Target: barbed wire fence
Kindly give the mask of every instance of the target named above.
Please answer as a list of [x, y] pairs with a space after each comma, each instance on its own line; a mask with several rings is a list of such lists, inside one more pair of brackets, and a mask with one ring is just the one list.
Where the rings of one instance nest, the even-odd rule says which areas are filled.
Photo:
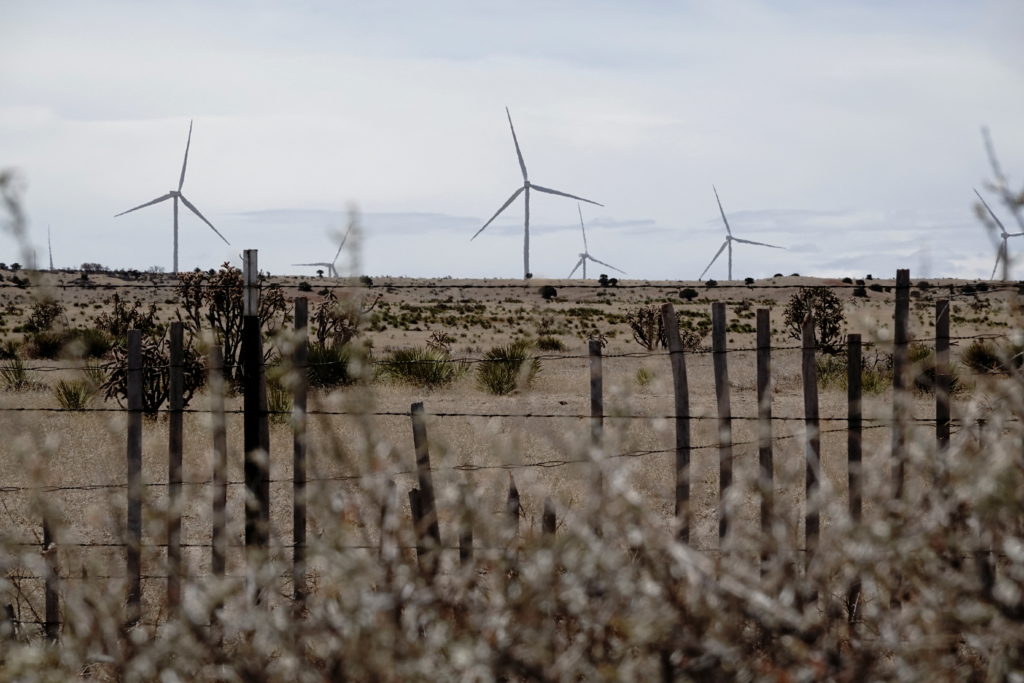
[[[893, 349], [893, 414], [888, 418], [863, 417], [859, 359], [863, 349], [873, 346], [858, 334], [848, 335], [847, 416], [819, 416], [813, 319], [805, 319], [800, 345], [772, 345], [769, 309], [757, 310], [756, 346], [727, 348], [725, 301], [712, 304], [712, 347], [684, 351], [673, 304], [661, 308], [668, 350], [605, 354], [599, 344], [591, 344], [588, 354], [537, 354], [544, 362], [588, 361], [590, 373], [590, 412], [494, 411], [429, 411], [419, 402], [408, 411], [307, 409], [306, 371], [314, 365], [306, 357], [307, 300], [300, 297], [295, 301], [295, 329], [299, 339], [290, 361], [299, 383], [292, 387], [292, 410], [271, 410], [267, 406], [266, 367], [256, 312], [260, 283], [253, 250], [245, 258], [245, 325], [242, 344], [242, 408], [226, 409], [223, 404], [222, 360], [215, 349], [209, 360], [211, 397], [210, 409], [185, 408], [181, 395], [182, 348], [172, 345], [169, 364], [172, 392], [169, 407], [149, 412], [168, 415], [169, 474], [167, 481], [142, 481], [142, 387], [143, 371], [139, 332], [128, 333], [127, 407], [68, 407], [0, 406], [0, 413], [123, 413], [127, 415], [127, 479], [117, 482], [13, 486], [0, 484], [0, 494], [48, 494], [69, 491], [125, 490], [127, 495], [125, 528], [119, 541], [56, 541], [45, 518], [37, 542], [8, 544], [19, 547], [39, 547], [49, 570], [42, 575], [15, 571], [15, 579], [45, 582], [43, 616], [26, 596], [20, 596], [33, 614], [29, 619], [8, 607], [5, 617], [14, 624], [40, 626], [50, 639], [59, 633], [59, 584], [79, 576], [60, 569], [58, 547], [122, 549], [126, 551], [126, 575], [109, 577], [127, 580], [127, 600], [133, 623], [147, 623], [141, 615], [141, 582], [167, 581], [169, 608], [181, 603], [181, 548], [211, 550], [213, 575], [225, 577], [224, 553], [227, 548], [292, 550], [292, 569], [281, 577], [291, 579], [297, 600], [306, 594], [306, 511], [311, 483], [348, 481], [359, 484], [368, 474], [306, 476], [306, 420], [310, 417], [401, 417], [413, 421], [415, 467], [373, 474], [378, 478], [418, 477], [409, 499], [417, 543], [399, 548], [415, 551], [425, 571], [437, 571], [436, 554], [446, 549], [471, 554], [461, 535], [459, 545], [441, 544], [432, 475], [439, 472], [513, 471], [595, 465], [605, 460], [632, 460], [655, 456], [674, 456], [674, 511], [681, 541], [690, 540], [690, 455], [696, 451], [719, 451], [719, 500], [723, 502], [732, 484], [733, 448], [757, 446], [761, 491], [774, 490], [773, 447], [779, 441], [801, 439], [805, 447], [805, 553], [809, 559], [819, 534], [821, 437], [830, 434], [847, 434], [850, 516], [859, 516], [863, 496], [860, 466], [862, 437], [866, 430], [888, 429], [893, 433], [892, 457], [896, 496], [900, 495], [907, 457], [906, 428], [934, 426], [938, 445], [948, 445], [951, 431], [973, 423], [950, 415], [952, 380], [948, 348], [957, 342], [1008, 338], [1007, 333], [949, 335], [950, 299], [997, 292], [1018, 292], [1018, 285], [994, 286], [965, 293], [960, 286], [935, 302], [935, 335], [914, 338], [935, 345], [935, 419], [914, 417], [908, 412], [909, 271], [899, 270], [894, 286], [896, 304]], [[442, 467], [430, 463], [426, 419], [589, 420], [593, 444], [584, 457], [485, 463], [466, 460]], [[604, 412], [603, 363], [610, 359], [658, 358], [671, 363], [675, 411], [655, 414]], [[182, 542], [179, 518], [169, 520], [167, 542], [143, 542], [142, 521], [143, 490], [166, 487], [171, 511], [184, 486], [213, 488], [213, 530], [209, 542]], [[610, 420], [669, 421], [675, 429], [673, 446], [604, 453], [603, 424]], [[211, 478], [190, 481], [182, 476], [182, 417], [187, 414], [211, 415], [214, 464]], [[802, 352], [803, 415], [773, 415], [771, 392], [771, 352]], [[727, 356], [738, 353], [757, 354], [757, 415], [732, 415]], [[685, 358], [709, 354], [713, 359], [718, 415], [693, 414]], [[274, 416], [290, 416], [294, 434], [293, 477], [273, 478], [270, 474], [269, 419]], [[293, 541], [287, 544], [270, 538], [270, 484], [292, 485]], [[244, 479], [227, 479], [225, 415], [242, 415], [244, 424]], [[243, 487], [246, 499], [244, 543], [227, 543], [225, 510], [228, 487]], [[165, 549], [168, 557], [167, 574], [143, 573], [140, 553], [143, 548]], [[523, 289], [522, 285], [484, 284], [455, 285], [441, 279], [441, 284], [381, 284], [382, 289], [418, 289], [442, 286], [479, 289]], [[694, 443], [692, 427], [701, 421], [717, 424], [717, 439]], [[757, 438], [733, 441], [733, 423], [755, 422]], [[409, 362], [476, 364], [494, 362], [484, 358], [464, 357]], [[793, 288], [800, 285], [723, 285], [718, 288], [747, 290]], [[765, 530], [775, 512], [767, 494], [761, 506], [761, 526]], [[799, 423], [804, 430], [786, 434], [774, 434], [774, 424]], [[720, 541], [728, 535], [727, 509], [720, 508]], [[33, 366], [32, 372], [60, 372], [65, 366]], [[158, 288], [172, 285], [124, 283], [126, 287]], [[828, 284], [831, 289], [850, 289], [864, 285]], [[377, 549], [373, 544], [353, 544], [344, 548]], [[341, 283], [325, 289], [364, 287]], [[620, 284], [620, 288], [661, 286]], [[94, 285], [63, 283], [61, 287]], [[821, 423], [838, 425], [822, 430]]]

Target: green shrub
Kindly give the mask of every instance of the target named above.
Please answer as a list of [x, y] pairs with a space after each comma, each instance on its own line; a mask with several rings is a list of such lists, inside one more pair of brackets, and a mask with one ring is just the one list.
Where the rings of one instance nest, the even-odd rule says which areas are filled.
[[33, 359], [44, 359], [49, 360], [57, 358], [60, 354], [65, 344], [65, 334], [62, 332], [49, 330], [31, 333], [26, 339], [23, 349], [26, 357]]
[[4, 339], [0, 344], [0, 359], [10, 359], [17, 358], [18, 356], [21, 345], [16, 339]]
[[114, 344], [114, 339], [106, 332], [97, 328], [81, 328], [70, 330], [65, 333], [62, 354], [77, 358], [102, 358], [108, 355]]
[[837, 296], [828, 287], [801, 287], [799, 291], [791, 296], [784, 313], [784, 322], [791, 338], [798, 340], [802, 338], [803, 321], [808, 312], [812, 312], [816, 346], [826, 353], [834, 355], [842, 352], [845, 345], [845, 335], [841, 334], [845, 318], [842, 305]]
[[66, 410], [82, 410], [86, 408], [96, 394], [96, 389], [88, 381], [84, 380], [59, 380], [54, 390], [55, 395], [60, 406]]
[[654, 377], [654, 373], [646, 368], [642, 367], [637, 370], [636, 377], [637, 384], [642, 387], [644, 387], [650, 384]]
[[557, 337], [550, 335], [545, 335], [538, 338], [536, 344], [537, 348], [542, 351], [565, 351], [567, 346]]
[[680, 297], [687, 301], [691, 301], [699, 296], [699, 292], [692, 288], [686, 288], [680, 291]]
[[[862, 394], [878, 394], [883, 393], [892, 386], [892, 355], [883, 353], [876, 353], [873, 358], [861, 357], [861, 386]], [[818, 385], [823, 388], [832, 387], [843, 390], [848, 389], [848, 368], [847, 357], [843, 354], [835, 355], [821, 355], [816, 358], [816, 362]]]
[[274, 372], [279, 368], [268, 368], [266, 385], [267, 393], [267, 408], [271, 422], [277, 424], [288, 424], [290, 420], [292, 407], [292, 394], [284, 385], [278, 372]]
[[453, 361], [447, 352], [437, 348], [426, 347], [393, 350], [382, 363], [382, 372], [387, 376], [402, 382], [421, 387], [431, 389], [451, 384], [461, 373], [463, 364]]
[[504, 346], [494, 347], [487, 352], [477, 369], [477, 381], [481, 388], [490, 393], [498, 395], [505, 395], [517, 390], [527, 389], [541, 370], [540, 360], [529, 355], [529, 346], [527, 342], [520, 340]]
[[355, 380], [350, 371], [351, 351], [348, 344], [323, 344], [314, 341], [309, 344], [308, 359], [308, 380], [311, 387], [323, 389], [328, 389], [352, 384]]
[[551, 285], [545, 285], [539, 288], [539, 292], [542, 297], [545, 301], [549, 301], [557, 297], [557, 292], [556, 288]]
[[312, 292], [312, 286], [309, 282], [305, 281], [298, 282], [298, 291], [303, 292]]
[[1022, 358], [1021, 349], [1012, 346], [1000, 347], [987, 340], [975, 340], [961, 353], [961, 362], [973, 371], [986, 374], [1008, 374], [1022, 365]]

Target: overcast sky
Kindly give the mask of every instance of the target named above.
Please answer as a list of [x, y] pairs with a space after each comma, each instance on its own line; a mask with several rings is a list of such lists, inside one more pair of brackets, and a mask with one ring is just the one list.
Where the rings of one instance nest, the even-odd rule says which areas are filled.
[[[472, 235], [522, 182], [504, 109], [509, 106], [532, 181], [603, 203], [583, 206], [591, 253], [641, 279], [696, 279], [725, 238], [711, 186], [716, 185], [736, 236], [789, 247], [784, 251], [737, 244], [733, 276], [890, 274], [906, 266], [913, 276], [989, 276], [995, 252], [974, 212], [972, 191], [990, 177], [979, 130], [990, 125], [1006, 173], [1018, 189], [1024, 182], [1024, 6], [1021, 0], [645, 2], [326, 2], [48, 2], [5, 2], [0, 31], [0, 168], [17, 168], [26, 182], [25, 202], [40, 262], [45, 264], [46, 225], [52, 226], [55, 266], [71, 268], [89, 260], [115, 267], [171, 267], [172, 211], [169, 201], [116, 219], [113, 215], [176, 188], [190, 118], [195, 122], [184, 193], [232, 243], [228, 247], [190, 213], [181, 215], [181, 267], [212, 267], [253, 247], [270, 273], [313, 272], [289, 264], [331, 259], [350, 204], [359, 208], [363, 230], [361, 271], [373, 275], [522, 277], [522, 198], [474, 241]], [[531, 203], [531, 261], [536, 277], [565, 277], [582, 249], [575, 201], [534, 193]], [[12, 240], [0, 237], [0, 261], [18, 259]], [[707, 277], [726, 278], [724, 255]], [[1010, 244], [1024, 255], [1024, 237]]]

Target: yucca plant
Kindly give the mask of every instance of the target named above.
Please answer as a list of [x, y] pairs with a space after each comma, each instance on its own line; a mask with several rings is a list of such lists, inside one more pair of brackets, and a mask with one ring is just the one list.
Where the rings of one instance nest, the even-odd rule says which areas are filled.
[[32, 382], [29, 376], [28, 370], [20, 358], [14, 357], [0, 363], [0, 383], [6, 391], [23, 391], [32, 388]]
[[55, 387], [54, 392], [60, 406], [66, 410], [82, 410], [86, 408], [96, 393], [96, 388], [90, 384], [88, 380], [60, 380]]
[[399, 349], [392, 351], [382, 363], [382, 374], [408, 384], [430, 389], [448, 385], [455, 381], [463, 372], [464, 365], [452, 359], [447, 351], [437, 348], [428, 347]]
[[530, 345], [524, 339], [505, 345], [492, 348], [485, 355], [477, 369], [477, 381], [480, 387], [491, 394], [504, 395], [530, 387], [541, 370], [541, 361], [529, 353]]

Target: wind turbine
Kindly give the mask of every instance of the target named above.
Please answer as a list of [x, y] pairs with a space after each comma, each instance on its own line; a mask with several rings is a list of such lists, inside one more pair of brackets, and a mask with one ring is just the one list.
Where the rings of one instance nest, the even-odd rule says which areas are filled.
[[48, 231], [47, 235], [48, 239], [49, 261], [49, 269], [51, 272], [54, 271], [53, 259], [52, 254], [52, 248], [51, 229], [48, 223]]
[[525, 209], [524, 232], [524, 278], [528, 279], [532, 276], [529, 265], [529, 232], [530, 210], [530, 193], [532, 189], [539, 192], [571, 198], [599, 206], [603, 206], [602, 204], [571, 194], [537, 185], [530, 182], [522, 153], [516, 135], [508, 107], [505, 107], [523, 178], [523, 185], [514, 192], [497, 211], [472, 237], [471, 242], [499, 216], [520, 194], [524, 194]]
[[727, 219], [720, 200], [717, 193], [717, 189], [713, 186], [714, 191], [718, 205], [727, 233], [725, 240], [709, 264], [698, 279], [702, 280], [704, 276], [724, 250], [728, 249], [728, 279], [732, 281], [732, 265], [733, 261], [732, 244], [734, 241], [740, 243], [762, 246], [779, 249], [784, 249], [784, 247], [738, 238], [733, 236]]
[[[991, 208], [976, 189], [973, 190], [984, 207], [999, 229], [1002, 243], [997, 253], [997, 257], [995, 262], [990, 280], [994, 279], [997, 270], [1001, 260], [1004, 264], [1004, 268], [1008, 269], [1009, 265], [1008, 246], [1008, 239], [1011, 237], [1024, 235], [1024, 232], [1014, 233], [1008, 233], [1002, 223], [995, 214]], [[1006, 278], [1006, 274], [1004, 270], [1004, 281]]]
[[335, 264], [350, 233], [352, 228], [352, 223], [350, 223], [348, 228], [341, 241], [332, 262], [319, 262], [292, 264], [294, 266], [319, 266], [327, 269], [329, 277], [339, 277]]
[[582, 266], [582, 278], [586, 280], [586, 261], [590, 260], [594, 262], [608, 267], [625, 275], [626, 273], [620, 269], [605, 262], [599, 260], [593, 257], [589, 254], [584, 224], [580, 207], [578, 204], [578, 210], [580, 218], [580, 222], [584, 246], [584, 252], [580, 253], [576, 265], [567, 277], [571, 279], [575, 272]]
[[190, 121], [189, 133], [182, 167], [177, 190], [171, 190], [167, 193], [155, 199], [115, 215], [117, 217], [133, 212], [142, 208], [162, 202], [168, 199], [173, 199], [174, 215], [173, 271], [178, 273], [178, 204], [179, 200], [213, 230], [226, 244], [231, 244], [181, 192], [184, 183], [192, 130], [192, 121]]

